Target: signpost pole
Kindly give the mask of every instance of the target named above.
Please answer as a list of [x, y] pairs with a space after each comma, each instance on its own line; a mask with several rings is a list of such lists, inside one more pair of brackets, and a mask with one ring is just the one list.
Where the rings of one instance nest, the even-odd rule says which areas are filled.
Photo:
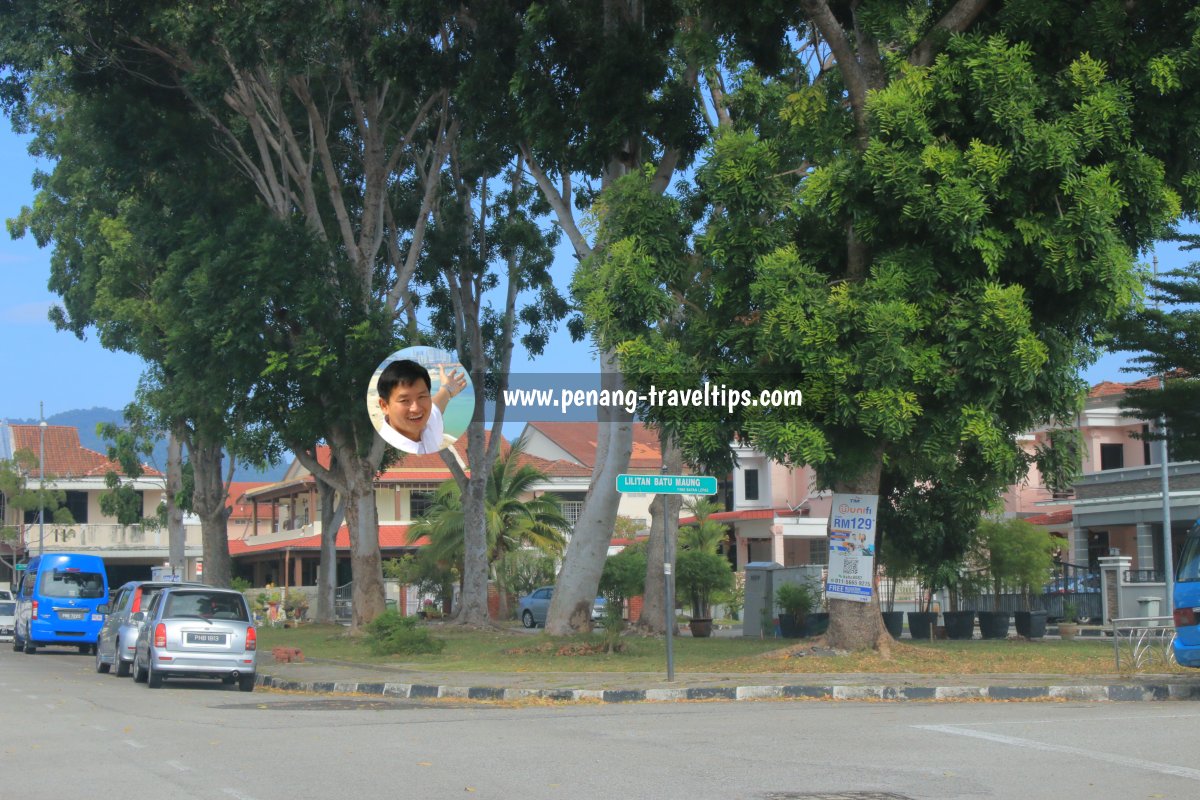
[[[667, 496], [662, 494], [656, 496], [662, 500], [663, 532], [664, 538], [664, 565], [665, 617], [666, 650], [667, 660], [667, 682], [673, 682], [674, 678], [673, 643], [673, 635], [675, 618], [674, 611], [673, 573], [674, 555], [673, 543], [669, 534]], [[666, 474], [666, 468], [665, 464], [662, 468], [662, 473]]]

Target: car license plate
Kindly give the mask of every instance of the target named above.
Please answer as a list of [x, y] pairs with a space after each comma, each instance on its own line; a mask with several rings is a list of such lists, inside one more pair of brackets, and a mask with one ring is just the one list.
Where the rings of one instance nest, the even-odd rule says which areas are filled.
[[91, 614], [91, 620], [95, 622], [102, 622], [104, 619], [104, 615], [100, 614]]
[[88, 612], [84, 611], [69, 611], [62, 611], [58, 612], [59, 618], [65, 620], [84, 620]]
[[188, 632], [186, 638], [187, 642], [193, 644], [215, 644], [222, 645], [226, 643], [226, 634], [220, 633], [196, 633]]

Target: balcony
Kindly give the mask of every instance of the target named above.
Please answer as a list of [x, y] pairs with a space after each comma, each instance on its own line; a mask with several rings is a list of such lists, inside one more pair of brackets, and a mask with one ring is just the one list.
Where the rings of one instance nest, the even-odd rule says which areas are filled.
[[[146, 529], [139, 525], [98, 524], [56, 525], [46, 524], [42, 534], [42, 544], [46, 551], [55, 552], [123, 552], [133, 555], [154, 555], [167, 553], [169, 546], [168, 532], [166, 528]], [[36, 553], [39, 546], [39, 527], [35, 524], [26, 526], [24, 536], [26, 552]], [[202, 548], [202, 538], [199, 528], [187, 527], [186, 531], [185, 548]]]

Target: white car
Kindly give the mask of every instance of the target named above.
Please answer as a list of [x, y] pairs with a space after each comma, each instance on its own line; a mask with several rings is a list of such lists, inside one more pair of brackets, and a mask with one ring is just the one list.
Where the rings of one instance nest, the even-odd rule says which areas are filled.
[[14, 598], [13, 592], [8, 589], [0, 589], [0, 601], [15, 601], [15, 596]]
[[15, 629], [15, 610], [16, 604], [14, 600], [8, 599], [9, 600], [0, 599], [0, 641], [13, 641]]

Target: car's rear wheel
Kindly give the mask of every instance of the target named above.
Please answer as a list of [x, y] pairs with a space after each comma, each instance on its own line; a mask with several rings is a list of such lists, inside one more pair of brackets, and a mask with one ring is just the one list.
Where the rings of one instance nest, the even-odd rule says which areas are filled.
[[97, 673], [104, 674], [109, 673], [111, 665], [102, 660], [97, 651], [95, 655], [95, 669]]
[[121, 659], [118, 654], [115, 664], [116, 668], [116, 675], [119, 677], [128, 677], [131, 672], [131, 663]]
[[161, 688], [163, 681], [163, 677], [162, 673], [153, 667], [153, 662], [151, 662], [148, 667], [147, 672], [147, 684], [148, 688], [154, 689]]
[[251, 692], [254, 690], [256, 681], [254, 674], [250, 674], [246, 675], [240, 675], [238, 679], [238, 686], [240, 691], [245, 692]]
[[534, 617], [531, 611], [527, 609], [523, 613], [522, 618], [522, 622], [525, 628], [534, 628], [536, 624]]
[[139, 683], [147, 681], [148, 674], [146, 669], [142, 668], [139, 657], [135, 656], [132, 667], [133, 671], [133, 677], [135, 682]]
[[23, 650], [25, 654], [34, 654], [36, 651], [36, 646], [30, 641], [26, 640], [23, 645]]
[[14, 635], [12, 650], [15, 652], [20, 652], [23, 648], [24, 644], [23, 641]]

